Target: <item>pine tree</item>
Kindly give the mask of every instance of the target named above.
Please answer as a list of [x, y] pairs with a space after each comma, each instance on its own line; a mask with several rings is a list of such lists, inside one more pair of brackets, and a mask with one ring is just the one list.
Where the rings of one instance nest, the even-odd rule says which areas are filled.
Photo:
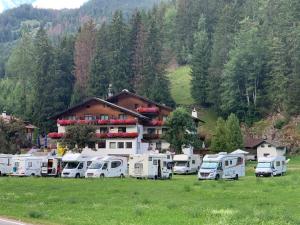
[[127, 24], [125, 24], [121, 10], [115, 13], [110, 26], [110, 42], [111, 40], [110, 49], [111, 53], [110, 62], [110, 82], [112, 85], [114, 93], [124, 90], [122, 89], [127, 89], [132, 90], [131, 83], [132, 78], [130, 73], [129, 58], [129, 47], [128, 32], [128, 28]]
[[227, 149], [227, 144], [226, 135], [227, 131], [226, 127], [226, 123], [224, 119], [220, 117], [217, 121], [215, 130], [214, 135], [212, 139], [211, 148], [212, 150], [217, 152], [226, 151]]
[[[90, 73], [88, 81], [88, 91], [87, 91], [89, 96], [94, 97], [96, 96], [102, 98], [106, 98], [109, 84], [109, 74], [110, 70], [109, 59], [109, 51], [108, 46], [109, 42], [108, 37], [108, 31], [107, 27], [104, 23], [97, 33], [96, 42], [96, 46], [95, 55], [91, 63]], [[115, 65], [110, 65], [113, 66]]]
[[208, 95], [207, 91], [208, 81], [208, 71], [210, 56], [209, 42], [208, 35], [206, 31], [205, 18], [202, 16], [199, 21], [198, 30], [194, 37], [194, 46], [192, 62], [191, 66], [192, 72], [191, 71], [192, 80], [191, 85], [192, 83], [191, 92], [193, 97], [199, 104], [204, 105], [208, 103], [207, 99]]
[[230, 151], [236, 150], [243, 147], [243, 136], [240, 127], [239, 120], [235, 114], [229, 114], [231, 115], [227, 118], [226, 125], [226, 148], [229, 152]]
[[75, 52], [74, 56], [75, 66], [75, 79], [74, 92], [72, 98], [71, 104], [75, 104], [80, 102], [84, 100], [84, 99], [88, 97], [87, 89], [90, 71], [90, 67], [93, 56], [94, 58], [95, 46], [95, 40], [96, 34], [95, 25], [92, 20], [84, 24], [77, 36], [75, 44]]

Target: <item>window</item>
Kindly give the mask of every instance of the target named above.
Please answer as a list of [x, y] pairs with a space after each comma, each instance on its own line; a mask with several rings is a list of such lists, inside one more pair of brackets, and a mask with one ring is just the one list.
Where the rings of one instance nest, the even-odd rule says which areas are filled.
[[83, 169], [83, 163], [80, 163], [78, 167], [78, 169]]
[[276, 161], [276, 167], [279, 167], [280, 165], [280, 161]]
[[111, 162], [111, 168], [116, 168], [120, 166], [121, 164], [121, 162], [119, 161], [115, 161]]
[[157, 160], [153, 160], [153, 165], [158, 165], [158, 161]]
[[72, 115], [67, 118], [70, 120], [76, 120], [76, 116]]
[[108, 165], [109, 164], [105, 163], [102, 168], [102, 170], [106, 170], [108, 166]]
[[167, 159], [170, 159], [172, 157], [169, 155], [167, 155]]
[[161, 150], [162, 144], [161, 142], [157, 142], [156, 144], [156, 148], [157, 150]]
[[232, 165], [233, 164], [231, 159], [230, 161], [230, 165]]
[[28, 167], [31, 168], [32, 166], [32, 162], [28, 162]]
[[238, 157], [237, 161], [237, 165], [239, 165], [243, 164], [243, 158], [239, 157]]
[[124, 147], [124, 142], [118, 142], [118, 147], [119, 149], [123, 149]]
[[108, 120], [109, 118], [109, 116], [105, 114], [101, 115], [100, 114], [100, 119], [103, 120]]
[[149, 157], [148, 161], [152, 161], [152, 157]]
[[227, 161], [225, 161], [225, 166], [228, 166], [229, 164], [229, 162]]
[[88, 143], [88, 148], [93, 149], [95, 148], [95, 144], [93, 143]]
[[126, 142], [126, 148], [128, 149], [132, 149], [132, 142]]
[[106, 147], [106, 141], [101, 141], [99, 142], [98, 143], [98, 148], [103, 149], [107, 148]]
[[167, 116], [163, 116], [163, 121], [165, 122], [167, 120]]
[[121, 133], [126, 133], [126, 127], [118, 127], [118, 132]]
[[155, 134], [156, 129], [154, 128], [148, 128], [147, 130], [148, 134]]
[[195, 164], [195, 160], [192, 160], [192, 164]]
[[162, 128], [162, 134], [166, 134], [166, 133], [168, 129], [166, 128]]
[[264, 144], [260, 146], [263, 148], [266, 146]]
[[103, 134], [108, 133], [108, 128], [106, 127], [100, 127], [100, 133]]
[[268, 147], [270, 148], [271, 146], [269, 143]]
[[109, 147], [110, 145], [110, 149], [116, 149], [116, 142], [110, 142]]
[[88, 161], [87, 163], [87, 167], [89, 167], [91, 165], [92, 161]]
[[264, 153], [264, 157], [267, 157], [271, 154], [268, 153]]
[[85, 120], [91, 121], [95, 119], [95, 117], [91, 115], [85, 115], [84, 117], [84, 121]]
[[119, 114], [119, 119], [122, 120], [126, 120], [127, 119], [127, 115], [123, 114]]
[[282, 161], [282, 165], [284, 166], [285, 165], [285, 161]]

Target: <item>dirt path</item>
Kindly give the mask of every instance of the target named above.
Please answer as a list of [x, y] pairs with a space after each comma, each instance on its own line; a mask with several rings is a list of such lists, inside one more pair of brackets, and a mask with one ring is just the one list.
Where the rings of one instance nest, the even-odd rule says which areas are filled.
[[18, 221], [13, 220], [0, 217], [0, 225], [29, 225], [29, 224]]

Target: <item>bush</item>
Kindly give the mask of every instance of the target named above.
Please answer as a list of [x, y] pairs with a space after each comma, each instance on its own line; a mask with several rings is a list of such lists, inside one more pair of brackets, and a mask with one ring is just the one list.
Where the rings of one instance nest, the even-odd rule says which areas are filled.
[[45, 215], [41, 212], [37, 211], [31, 211], [29, 212], [28, 213], [29, 217], [37, 219], [40, 218], [41, 218]]
[[279, 130], [283, 128], [284, 126], [288, 124], [289, 121], [286, 119], [279, 119], [275, 122], [274, 127]]

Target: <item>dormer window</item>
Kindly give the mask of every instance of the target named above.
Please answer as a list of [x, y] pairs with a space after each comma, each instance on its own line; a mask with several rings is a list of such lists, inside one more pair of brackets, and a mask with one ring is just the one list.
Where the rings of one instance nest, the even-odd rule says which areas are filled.
[[95, 117], [91, 115], [85, 115], [84, 117], [84, 121], [85, 120], [91, 121], [95, 119]]

